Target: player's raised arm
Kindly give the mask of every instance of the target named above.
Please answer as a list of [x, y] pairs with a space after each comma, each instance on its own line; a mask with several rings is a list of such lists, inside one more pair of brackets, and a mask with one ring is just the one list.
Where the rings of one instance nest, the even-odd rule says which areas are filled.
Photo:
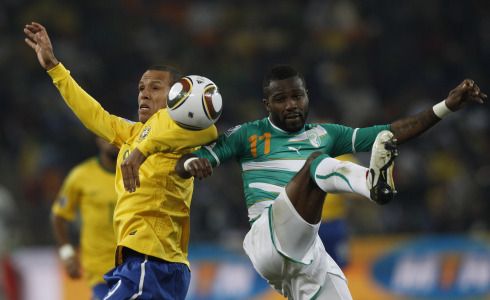
[[450, 91], [446, 99], [426, 110], [413, 116], [412, 116], [395, 121], [391, 124], [391, 130], [394, 134], [399, 144], [404, 142], [419, 135], [434, 125], [447, 115], [460, 109], [469, 102], [483, 103], [487, 99], [487, 95], [481, 91], [477, 84], [472, 79], [464, 79], [457, 87]]
[[49, 36], [45, 27], [40, 24], [35, 22], [31, 22], [31, 24], [25, 25], [24, 32], [26, 35], [25, 41], [35, 52], [37, 56], [38, 60], [40, 64], [45, 70], [49, 70], [56, 66], [59, 62], [56, 58], [54, 54], [53, 48]]

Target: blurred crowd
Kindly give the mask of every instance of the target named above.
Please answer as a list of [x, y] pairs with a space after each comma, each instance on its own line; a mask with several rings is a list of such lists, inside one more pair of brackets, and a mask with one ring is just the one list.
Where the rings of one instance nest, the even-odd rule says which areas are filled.
[[[437, 0], [387, 1], [364, 0], [284, 1], [179, 1], [135, 0], [107, 1], [5, 0], [0, 3], [0, 183], [0, 225], [7, 224], [1, 235], [10, 234], [17, 245], [39, 245], [53, 243], [48, 222], [51, 204], [67, 171], [80, 161], [96, 153], [93, 136], [82, 126], [65, 105], [28, 47], [24, 43], [22, 29], [27, 22], [38, 21], [48, 28], [58, 58], [70, 70], [75, 79], [111, 113], [136, 120], [138, 80], [149, 65], [163, 63], [176, 65], [187, 74], [201, 74], [217, 82], [224, 99], [224, 111], [218, 126], [221, 132], [236, 124], [266, 116], [261, 101], [262, 77], [267, 68], [278, 63], [291, 63], [304, 72], [310, 97], [310, 121], [339, 123], [354, 127], [386, 123], [429, 107], [443, 99], [453, 87], [467, 77], [475, 80], [486, 93], [490, 93], [490, 81], [486, 74], [490, 66], [490, 2], [482, 0], [452, 1]], [[379, 207], [367, 201], [349, 202], [349, 221], [355, 234], [469, 232], [490, 231], [490, 115], [488, 105], [470, 105], [449, 117], [421, 137], [401, 146], [395, 172], [398, 194], [394, 203]], [[191, 217], [191, 241], [228, 242], [238, 241], [248, 226], [238, 166], [229, 164], [216, 170], [212, 178], [197, 182]], [[369, 153], [357, 156], [364, 165], [369, 164]]]

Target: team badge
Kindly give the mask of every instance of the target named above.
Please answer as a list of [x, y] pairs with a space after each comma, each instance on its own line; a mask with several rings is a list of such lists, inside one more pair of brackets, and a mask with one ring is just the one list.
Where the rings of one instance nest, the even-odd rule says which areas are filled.
[[147, 126], [149, 127], [145, 127], [141, 133], [139, 137], [139, 141], [141, 141], [147, 137], [151, 129], [151, 126]]
[[318, 134], [315, 130], [310, 130], [306, 132], [311, 145], [317, 148], [320, 146], [320, 138]]

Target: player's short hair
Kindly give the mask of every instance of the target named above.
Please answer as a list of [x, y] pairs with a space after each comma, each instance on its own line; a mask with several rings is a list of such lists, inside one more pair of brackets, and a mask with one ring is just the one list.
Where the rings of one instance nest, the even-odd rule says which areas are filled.
[[290, 78], [295, 77], [299, 77], [302, 81], [306, 89], [306, 86], [304, 76], [291, 65], [282, 64], [280, 65], [275, 65], [268, 71], [264, 77], [263, 82], [263, 94], [266, 99], [269, 95], [269, 86], [272, 81], [277, 80], [281, 80]]
[[182, 74], [180, 70], [175, 67], [169, 65], [157, 64], [156, 65], [152, 65], [147, 69], [149, 70], [160, 71], [169, 72], [171, 76], [170, 75], [171, 85], [172, 85], [179, 80], [182, 76]]

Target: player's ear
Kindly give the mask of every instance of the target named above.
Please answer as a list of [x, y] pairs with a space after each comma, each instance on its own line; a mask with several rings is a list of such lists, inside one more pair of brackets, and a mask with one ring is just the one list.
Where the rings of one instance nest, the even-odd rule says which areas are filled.
[[268, 113], [269, 112], [270, 114], [270, 110], [269, 103], [268, 99], [264, 98], [262, 100], [265, 107]]

